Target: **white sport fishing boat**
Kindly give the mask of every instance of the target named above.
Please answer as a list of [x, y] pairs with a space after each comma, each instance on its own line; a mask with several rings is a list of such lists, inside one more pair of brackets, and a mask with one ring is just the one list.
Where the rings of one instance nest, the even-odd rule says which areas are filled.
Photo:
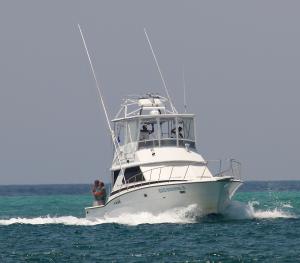
[[213, 175], [208, 167], [208, 163], [197, 151], [195, 133], [194, 114], [178, 114], [175, 108], [167, 109], [168, 99], [158, 95], [149, 94], [139, 98], [126, 98], [116, 118], [112, 120], [114, 133], [118, 142], [114, 155], [111, 170], [111, 178], [112, 190], [105, 205], [85, 208], [87, 218], [100, 218], [106, 215], [113, 216], [123, 213], [133, 213], [145, 211], [155, 214], [174, 208], [186, 207], [195, 204], [202, 214], [221, 213], [241, 183], [239, 171], [239, 162], [230, 159], [231, 165], [229, 170]]
[[83, 34], [79, 25], [78, 25], [90, 64], [113, 143], [114, 147], [114, 154], [111, 169], [111, 184], [112, 188], [105, 205], [96, 205], [85, 208], [87, 218], [95, 219], [107, 216], [115, 216], [125, 213], [149, 212], [153, 214], [157, 214], [173, 208], [184, 208], [194, 204], [202, 215], [222, 213], [237, 189], [242, 184], [240, 176], [240, 163], [231, 158], [228, 170], [221, 171], [221, 164], [219, 171], [214, 174], [208, 167], [209, 163], [198, 153], [196, 145], [194, 114], [178, 113], [172, 102], [156, 57], [145, 29], [145, 34], [162, 80], [167, 98], [154, 94], [149, 94], [139, 97], [129, 97], [125, 99], [116, 117], [112, 120], [113, 128], [109, 119], [101, 92]]

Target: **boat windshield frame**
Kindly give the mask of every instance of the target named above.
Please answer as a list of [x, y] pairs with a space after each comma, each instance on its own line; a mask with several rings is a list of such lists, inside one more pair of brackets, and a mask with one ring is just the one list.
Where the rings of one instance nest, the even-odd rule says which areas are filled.
[[[145, 148], [162, 147], [186, 147], [196, 149], [196, 135], [195, 114], [176, 114], [168, 114], [146, 115], [139, 115], [128, 117], [119, 118], [112, 120], [115, 134], [118, 139], [119, 145], [124, 148], [130, 148], [130, 152]], [[142, 132], [146, 134], [143, 138]], [[121, 133], [123, 138], [119, 138]], [[123, 131], [117, 130], [123, 128]], [[129, 149], [125, 150], [128, 152]]]

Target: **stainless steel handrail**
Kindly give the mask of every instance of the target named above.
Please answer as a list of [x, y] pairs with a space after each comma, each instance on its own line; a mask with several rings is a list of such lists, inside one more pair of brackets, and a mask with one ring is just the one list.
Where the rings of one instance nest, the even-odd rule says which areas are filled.
[[[210, 160], [204, 163], [205, 168], [204, 169], [201, 176], [201, 180], [203, 178], [205, 173], [208, 168], [209, 163], [214, 162], [218, 162], [220, 163], [219, 172], [218, 172], [212, 176], [217, 177], [222, 177], [227, 176], [232, 177], [236, 179], [241, 180], [241, 163], [238, 161], [234, 159], [229, 159], [229, 168], [222, 170], [222, 164], [223, 164], [222, 160]], [[133, 186], [135, 189], [135, 184], [139, 183], [144, 181], [137, 180], [138, 176], [143, 176], [148, 173], [150, 173], [150, 178], [149, 183], [154, 182], [153, 179], [153, 171], [159, 169], [158, 178], [155, 182], [160, 182], [161, 180], [161, 174], [163, 169], [168, 169], [171, 167], [170, 175], [168, 181], [170, 182], [172, 178], [174, 167], [177, 167], [173, 165], [169, 165], [167, 166], [161, 166], [149, 169], [143, 172], [134, 175], [125, 181], [127, 190], [129, 189], [128, 184], [134, 184]], [[186, 177], [190, 168], [190, 164], [188, 164], [185, 171], [184, 175], [181, 180], [186, 180]]]
[[[222, 166], [219, 172], [214, 175], [215, 177], [219, 177], [230, 176], [236, 179], [241, 180], [241, 163], [238, 161], [234, 159], [229, 159], [229, 167], [226, 169], [222, 170]], [[212, 160], [215, 161], [217, 160]]]
[[183, 179], [185, 179], [187, 173], [189, 169], [190, 165], [188, 165]]
[[169, 183], [170, 182], [173, 171], [174, 166], [172, 166], [170, 175], [169, 179]]

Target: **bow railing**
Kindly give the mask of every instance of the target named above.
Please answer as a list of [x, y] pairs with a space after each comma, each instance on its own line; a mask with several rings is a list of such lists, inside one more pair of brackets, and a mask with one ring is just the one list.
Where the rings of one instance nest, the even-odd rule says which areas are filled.
[[214, 177], [233, 177], [234, 179], [241, 180], [241, 164], [238, 160], [232, 159], [227, 159], [225, 160], [211, 160], [207, 161], [209, 167]]

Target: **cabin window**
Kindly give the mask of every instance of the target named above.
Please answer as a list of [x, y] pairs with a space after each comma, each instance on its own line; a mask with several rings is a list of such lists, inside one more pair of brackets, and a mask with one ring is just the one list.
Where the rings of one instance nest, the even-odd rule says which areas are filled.
[[[139, 137], [138, 147], [139, 149], [144, 148], [160, 147], [169, 146], [175, 146], [186, 147], [187, 143], [191, 148], [195, 148], [194, 117], [162, 117], [158, 116], [157, 118], [145, 118], [140, 120], [139, 128], [139, 132], [138, 139]], [[178, 142], [176, 141], [178, 137]]]
[[160, 118], [160, 131], [161, 133], [160, 137], [161, 141], [161, 146], [176, 146], [176, 123], [175, 118]]
[[112, 172], [113, 180], [113, 185], [112, 183], [113, 187], [115, 183], [120, 172], [120, 170], [116, 170]]
[[181, 147], [186, 147], [186, 145], [189, 145], [189, 147], [193, 148], [197, 147], [195, 145], [194, 125], [194, 119], [192, 118], [178, 118], [178, 141], [178, 145]]
[[132, 143], [137, 141], [138, 139], [138, 121], [136, 120], [128, 120], [126, 124], [126, 143]]
[[117, 139], [120, 145], [123, 145], [125, 140], [125, 138], [124, 123], [122, 122], [118, 122], [114, 124], [114, 132]]
[[141, 181], [145, 181], [145, 179], [139, 166], [134, 167], [126, 168], [124, 174], [124, 178], [123, 183], [133, 183]]
[[149, 118], [145, 119], [142, 119], [140, 123], [139, 140], [139, 147], [141, 148], [154, 147], [159, 145], [158, 138], [158, 133], [159, 135], [158, 128], [157, 119], [155, 118]]
[[178, 118], [178, 127], [179, 137], [178, 135], [179, 140], [182, 139], [194, 141], [195, 140], [194, 131], [194, 122], [193, 118]]

